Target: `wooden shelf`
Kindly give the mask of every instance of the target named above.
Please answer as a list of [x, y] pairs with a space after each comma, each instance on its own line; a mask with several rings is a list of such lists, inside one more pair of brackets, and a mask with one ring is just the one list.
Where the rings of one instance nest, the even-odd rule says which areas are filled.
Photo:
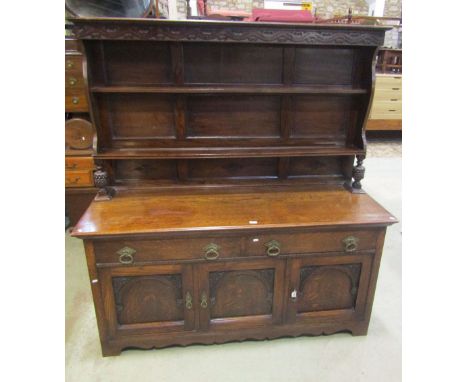
[[338, 147], [320, 146], [292, 147], [282, 146], [280, 147], [241, 147], [231, 148], [227, 147], [199, 148], [174, 148], [152, 149], [105, 149], [95, 155], [95, 159], [175, 159], [208, 158], [226, 158], [231, 157], [238, 158], [261, 157], [287, 157], [310, 156], [343, 156], [364, 154], [365, 150], [354, 147]]
[[94, 93], [143, 93], [166, 94], [333, 94], [342, 95], [364, 94], [368, 93], [368, 89], [333, 86], [314, 86], [290, 86], [274, 85], [270, 86], [258, 85], [240, 86], [221, 85], [217, 86], [95, 86], [90, 89]]

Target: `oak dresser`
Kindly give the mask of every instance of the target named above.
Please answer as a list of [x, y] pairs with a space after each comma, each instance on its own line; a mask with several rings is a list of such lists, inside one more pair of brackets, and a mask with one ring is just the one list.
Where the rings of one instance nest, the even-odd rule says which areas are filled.
[[91, 115], [97, 134], [95, 185], [101, 189], [72, 232], [84, 242], [103, 355], [116, 355], [126, 348], [147, 348], [288, 336], [329, 334], [344, 331], [360, 336], [367, 333], [387, 225], [397, 220], [362, 190], [366, 144], [364, 130], [373, 93], [375, 54], [384, 39], [385, 27], [227, 22], [101, 19], [74, 19], [73, 34], [84, 43]]

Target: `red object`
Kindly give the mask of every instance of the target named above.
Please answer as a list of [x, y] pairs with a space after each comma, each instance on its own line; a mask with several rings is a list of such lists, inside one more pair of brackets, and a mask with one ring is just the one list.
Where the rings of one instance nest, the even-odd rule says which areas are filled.
[[307, 10], [290, 10], [256, 9], [252, 9], [252, 18], [244, 21], [252, 21], [275, 22], [296, 22], [311, 23], [315, 22], [315, 19], [311, 12]]
[[202, 0], [197, 0], [197, 5], [198, 15], [200, 16], [205, 15], [205, 10], [204, 1]]

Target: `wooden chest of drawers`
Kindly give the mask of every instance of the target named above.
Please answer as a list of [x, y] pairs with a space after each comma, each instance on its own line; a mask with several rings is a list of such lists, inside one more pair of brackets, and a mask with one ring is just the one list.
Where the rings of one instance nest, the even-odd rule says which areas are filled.
[[67, 51], [65, 57], [65, 110], [68, 112], [87, 112], [89, 107], [88, 105], [87, 96], [83, 75], [83, 57], [81, 53]]
[[65, 157], [65, 187], [87, 187], [94, 186], [93, 174], [94, 166], [94, 162], [92, 157]]
[[65, 132], [65, 185], [66, 189], [65, 196], [66, 203], [65, 208], [71, 227], [75, 224], [84, 212], [98, 191], [94, 186], [93, 174], [94, 162], [92, 157], [93, 151], [94, 128], [90, 121], [87, 86], [83, 72], [85, 58], [82, 52], [81, 42], [72, 38], [65, 38], [65, 45]]
[[[354, 335], [366, 334], [369, 321], [386, 226], [397, 220], [365, 194], [351, 194], [346, 191], [330, 189], [316, 192], [244, 193], [158, 196], [150, 195], [121, 195], [108, 202], [93, 202], [72, 233], [84, 240], [89, 271], [104, 355], [115, 355], [127, 347], [151, 348], [174, 344], [215, 343], [251, 338], [268, 338], [349, 331]], [[217, 212], [216, 216], [204, 207], [208, 204]]]
[[367, 125], [367, 130], [401, 130], [402, 112], [402, 75], [382, 75], [376, 75], [374, 95], [369, 118]]

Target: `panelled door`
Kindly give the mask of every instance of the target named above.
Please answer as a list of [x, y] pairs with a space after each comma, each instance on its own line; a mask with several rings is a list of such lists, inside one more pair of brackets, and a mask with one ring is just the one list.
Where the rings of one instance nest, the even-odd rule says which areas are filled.
[[336, 318], [341, 320], [346, 319], [358, 319], [364, 315], [366, 295], [368, 288], [372, 254], [357, 254], [355, 255], [311, 256], [288, 259], [285, 302], [286, 306], [286, 321], [289, 323], [326, 320]]
[[190, 264], [184, 265], [176, 264], [174, 265], [152, 265], [137, 267], [132, 266], [126, 267], [114, 267], [99, 270], [101, 282], [106, 316], [110, 330], [109, 336], [139, 334], [146, 332], [162, 332], [192, 330], [195, 325], [192, 268]]
[[199, 300], [198, 304], [200, 329], [206, 329], [210, 330], [244, 328], [273, 324], [281, 322], [283, 293], [284, 287], [282, 282], [284, 273], [284, 262], [273, 259], [264, 259], [260, 260], [206, 263], [198, 267], [198, 294]]

